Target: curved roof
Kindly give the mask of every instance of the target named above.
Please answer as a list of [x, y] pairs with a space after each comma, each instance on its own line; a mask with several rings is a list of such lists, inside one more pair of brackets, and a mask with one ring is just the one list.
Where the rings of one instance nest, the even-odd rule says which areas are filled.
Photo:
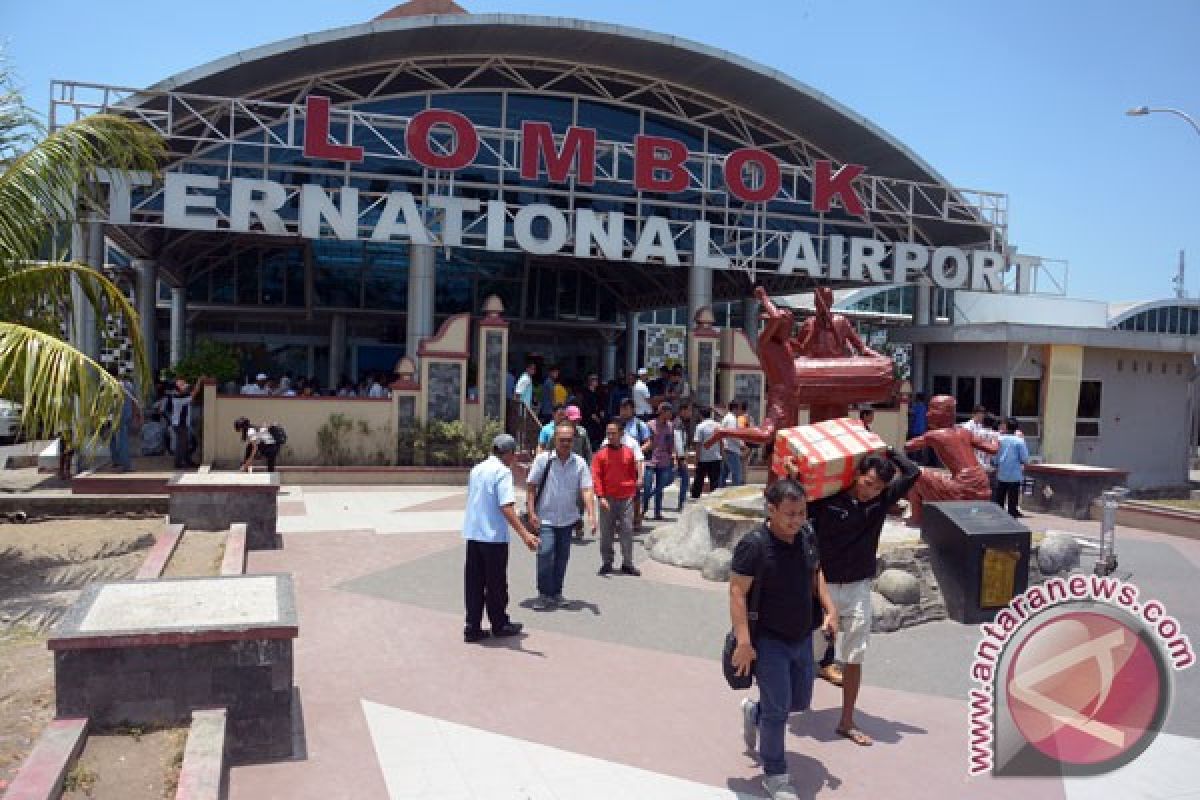
[[502, 14], [443, 14], [382, 19], [287, 39], [236, 53], [175, 75], [148, 88], [152, 91], [181, 91], [222, 96], [254, 96], [266, 88], [361, 64], [365, 66], [411, 58], [469, 54], [536, 56], [627, 71], [692, 88], [753, 112], [796, 134], [840, 161], [863, 164], [880, 175], [948, 186], [944, 178], [905, 145], [861, 115], [815, 89], [779, 71], [720, 49], [676, 37], [618, 25], [574, 19]]
[[1160, 308], [1168, 308], [1175, 307], [1191, 309], [1200, 309], [1200, 298], [1182, 298], [1174, 297], [1165, 299], [1127, 303], [1113, 304], [1109, 305], [1109, 327], [1116, 327], [1126, 320], [1143, 312]]

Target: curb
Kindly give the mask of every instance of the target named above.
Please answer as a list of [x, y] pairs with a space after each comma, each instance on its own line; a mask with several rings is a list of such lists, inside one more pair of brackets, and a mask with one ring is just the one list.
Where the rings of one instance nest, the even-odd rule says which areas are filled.
[[53, 800], [60, 797], [69, 766], [82, 750], [86, 737], [88, 722], [86, 718], [53, 719], [40, 736], [33, 750], [25, 760], [5, 795], [3, 800]]
[[176, 523], [168, 523], [148, 553], [141, 567], [135, 576], [135, 580], [155, 580], [160, 577], [165, 569], [183, 534], [184, 526]]
[[223, 576], [232, 575], [244, 575], [246, 568], [246, 549], [247, 527], [246, 523], [234, 523], [230, 527], [226, 540], [224, 553], [219, 574]]
[[225, 768], [226, 720], [227, 712], [225, 708], [193, 711], [175, 796], [176, 800], [217, 800], [224, 796], [223, 780]]

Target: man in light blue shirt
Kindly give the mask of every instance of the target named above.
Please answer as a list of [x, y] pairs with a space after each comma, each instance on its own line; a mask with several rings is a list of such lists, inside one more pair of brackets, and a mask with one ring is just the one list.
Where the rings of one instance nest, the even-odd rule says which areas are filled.
[[515, 530], [528, 548], [536, 553], [539, 542], [538, 537], [523, 526], [515, 510], [515, 495], [511, 466], [515, 459], [517, 444], [512, 435], [502, 434], [493, 439], [493, 454], [472, 469], [469, 480], [466, 512], [464, 518], [463, 536], [466, 541], [466, 560], [464, 572], [464, 592], [466, 609], [465, 642], [478, 642], [489, 635], [481, 626], [485, 605], [491, 627], [490, 635], [498, 637], [517, 635], [523, 626], [510, 620], [507, 613], [508, 596], [507, 571], [510, 526]]
[[1002, 432], [999, 438], [999, 449], [994, 459], [996, 467], [996, 486], [993, 492], [992, 501], [1003, 507], [1007, 504], [1008, 513], [1016, 519], [1024, 516], [1018, 509], [1020, 490], [1023, 479], [1023, 467], [1029, 460], [1028, 448], [1020, 431], [1017, 419], [1011, 416], [1005, 419]]

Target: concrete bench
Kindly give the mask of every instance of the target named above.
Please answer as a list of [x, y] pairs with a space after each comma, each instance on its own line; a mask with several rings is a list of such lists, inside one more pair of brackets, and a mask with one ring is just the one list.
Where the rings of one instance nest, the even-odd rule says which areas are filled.
[[246, 523], [248, 550], [278, 548], [277, 525], [277, 497], [280, 485], [278, 473], [209, 472], [205, 473], [183, 473], [172, 478], [167, 485], [169, 500], [169, 522], [180, 523], [193, 530], [225, 530], [235, 523]]

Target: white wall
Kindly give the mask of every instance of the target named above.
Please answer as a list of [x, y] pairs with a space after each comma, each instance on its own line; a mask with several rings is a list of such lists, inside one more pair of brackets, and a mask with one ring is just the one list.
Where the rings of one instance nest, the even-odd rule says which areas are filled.
[[956, 324], [1005, 322], [1076, 327], [1106, 328], [1108, 324], [1108, 305], [1104, 302], [1044, 295], [956, 291], [954, 295]]

